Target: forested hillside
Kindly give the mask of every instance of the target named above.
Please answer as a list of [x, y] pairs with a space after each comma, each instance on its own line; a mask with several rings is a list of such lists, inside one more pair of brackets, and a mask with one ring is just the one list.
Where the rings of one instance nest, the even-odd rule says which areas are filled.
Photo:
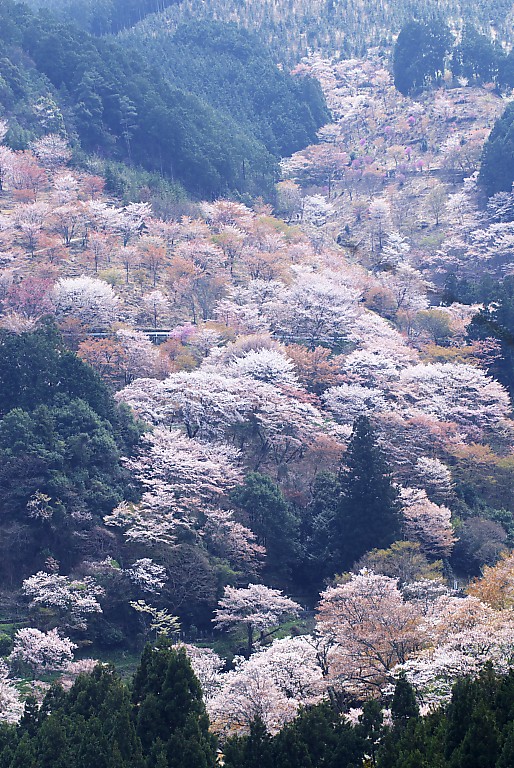
[[[378, 2], [374, 0], [352, 3], [345, 0], [302, 0], [293, 3], [288, 0], [251, 0], [242, 4], [236, 0], [213, 0], [207, 4], [200, 0], [184, 0], [168, 7], [163, 15], [147, 17], [138, 27], [140, 33], [149, 36], [167, 34], [181, 24], [197, 20], [212, 20], [236, 22], [245, 28], [255, 30], [277, 58], [292, 66], [311, 51], [331, 56], [361, 56], [372, 46], [392, 44], [405, 23], [411, 20], [425, 21], [435, 18], [444, 23], [448, 22], [452, 29], [460, 29], [464, 23], [471, 24], [490, 38], [491, 34], [499, 40], [512, 43], [513, 29], [513, 9], [511, 0], [451, 0], [442, 6], [435, 0], [425, 0], [418, 2], [407, 0], [391, 3]], [[40, 4], [45, 4], [50, 0], [36, 0]]]
[[103, 35], [117, 32], [122, 29], [129, 27], [140, 21], [149, 14], [160, 12], [177, 0], [28, 0], [27, 5], [36, 8], [46, 8], [60, 18], [74, 23], [95, 35]]
[[[292, 765], [397, 768], [444, 765], [467, 768], [472, 753], [491, 768], [510, 766], [514, 574], [513, 261], [514, 215], [510, 155], [511, 90], [506, 8], [495, 5], [495, 40], [486, 21], [492, 8], [449, 6], [447, 18], [401, 18], [388, 8], [363, 7], [352, 59], [319, 47], [288, 70], [261, 48], [249, 15], [268, 6], [213, 4], [217, 18], [189, 20], [184, 2], [131, 27], [136, 4], [102, 37], [91, 21], [103, 7], [68, 3], [67, 16], [80, 8], [93, 14], [82, 26], [15, 4], [2, 6], [4, 49], [0, 98], [0, 720], [0, 767], [213, 767], [220, 758], [231, 768]], [[328, 12], [358, 22], [353, 10], [337, 3], [319, 8], [315, 23], [323, 25]], [[380, 23], [399, 35], [390, 47]], [[117, 662], [129, 687], [106, 663]]]
[[[1, 35], [6, 55], [0, 63], [6, 116], [11, 119], [8, 140], [13, 148], [26, 148], [28, 142], [50, 131], [69, 135], [74, 141], [76, 149], [140, 167], [182, 184], [192, 195], [207, 198], [228, 194], [271, 197], [278, 172], [278, 159], [316, 140], [316, 131], [328, 116], [318, 84], [295, 79], [275, 66], [258, 41], [232, 28], [206, 28], [193, 34], [185, 29], [168, 57], [143, 56], [140, 49], [106, 38], [98, 38], [46, 12], [36, 16], [25, 6], [7, 1], [0, 10]], [[231, 37], [230, 52], [223, 61], [226, 98], [221, 97], [218, 42], [225, 36]], [[172, 66], [187, 56], [189, 67], [175, 73]], [[248, 90], [260, 84], [251, 106], [248, 102]], [[240, 92], [229, 85], [235, 82], [245, 83]]]

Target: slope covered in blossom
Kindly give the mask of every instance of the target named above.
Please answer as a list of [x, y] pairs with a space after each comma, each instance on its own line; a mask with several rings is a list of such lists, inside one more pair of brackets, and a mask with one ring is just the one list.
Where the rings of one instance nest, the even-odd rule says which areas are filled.
[[[452, 301], [449, 288], [477, 278], [509, 284], [513, 226], [505, 207], [513, 203], [508, 194], [484, 206], [475, 181], [482, 147], [506, 100], [486, 88], [450, 82], [415, 99], [400, 96], [393, 88], [385, 59], [374, 49], [363, 59], [334, 61], [311, 55], [296, 70], [320, 78], [334, 121], [320, 131], [319, 142], [283, 161], [276, 208], [221, 199], [174, 208], [160, 219], [146, 202], [123, 204], [104, 195], [104, 180], [70, 165], [70, 151], [62, 137], [50, 134], [21, 152], [0, 145], [0, 352], [3, 361], [0, 418], [0, 484], [5, 503], [0, 524], [5, 555], [0, 573], [3, 607], [17, 618], [2, 640], [6, 666], [0, 681], [4, 719], [15, 720], [21, 710], [11, 676], [75, 675], [93, 664], [71, 656], [87, 646], [100, 657], [113, 649], [133, 650], [160, 634], [196, 641], [203, 631], [229, 658], [229, 668], [215, 650], [185, 644], [203, 689], [214, 729], [222, 735], [247, 729], [256, 714], [275, 733], [304, 706], [329, 699], [345, 710], [379, 694], [387, 701], [397, 678], [408, 677], [425, 705], [447, 701], [456, 677], [477, 673], [488, 659], [499, 674], [510, 666], [512, 640], [514, 425], [500, 338], [471, 333], [481, 309], [477, 301]], [[297, 624], [275, 640], [276, 629], [286, 620]]]

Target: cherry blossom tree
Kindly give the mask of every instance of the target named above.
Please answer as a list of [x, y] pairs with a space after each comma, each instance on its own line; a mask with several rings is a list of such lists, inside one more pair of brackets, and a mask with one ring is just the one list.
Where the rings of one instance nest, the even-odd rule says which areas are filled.
[[465, 428], [472, 434], [479, 434], [484, 430], [496, 429], [510, 412], [510, 402], [506, 390], [499, 384], [478, 368], [465, 364], [439, 363], [429, 363], [408, 367], [400, 372], [399, 392], [405, 404], [442, 420], [453, 421]]
[[117, 319], [118, 309], [118, 299], [110, 285], [99, 279], [84, 276], [76, 278], [61, 278], [54, 287], [53, 294], [53, 301], [57, 318], [75, 317], [85, 325], [93, 329], [99, 329], [108, 328]]
[[226, 663], [213, 649], [201, 647], [186, 643], [178, 643], [175, 647], [184, 649], [188, 657], [194, 672], [200, 683], [204, 699], [209, 707], [210, 701], [216, 696], [223, 683], [223, 676], [221, 672]]
[[488, 662], [499, 674], [506, 674], [510, 668], [512, 656], [512, 645], [514, 641], [514, 621], [500, 613], [482, 611], [474, 622], [457, 630], [440, 643], [420, 651], [394, 670], [395, 675], [403, 671], [424, 705], [437, 705], [449, 701], [454, 683], [465, 676], [476, 677]]
[[[78, 177], [70, 171], [65, 170], [54, 177], [51, 193], [54, 201], [58, 208], [69, 206], [68, 213], [72, 220], [74, 216], [74, 209], [73, 204], [78, 202], [78, 196], [80, 185]], [[77, 210], [84, 210], [84, 206], [77, 204]]]
[[396, 386], [400, 376], [400, 370], [403, 366], [396, 356], [389, 355], [388, 351], [382, 352], [364, 349], [352, 352], [345, 358], [341, 369], [351, 381], [361, 386], [376, 392], [375, 397], [380, 390], [386, 391]]
[[241, 357], [235, 357], [231, 362], [229, 366], [230, 372], [235, 376], [248, 376], [257, 380], [280, 385], [285, 385], [291, 387], [298, 387], [298, 382], [293, 369], [294, 367], [291, 361], [284, 353], [277, 349], [261, 349], [257, 350], [251, 350]]
[[[247, 656], [253, 653], [256, 642], [261, 642], [273, 632], [284, 618], [290, 616], [297, 616], [302, 610], [301, 606], [297, 603], [283, 595], [281, 591], [267, 587], [261, 584], [251, 584], [246, 588], [226, 587], [213, 620], [216, 628], [233, 630], [242, 627], [246, 627], [247, 639]], [[260, 633], [258, 641], [255, 637], [256, 630]]]
[[91, 200], [97, 199], [103, 192], [105, 185], [105, 181], [102, 177], [95, 175], [86, 175], [82, 181], [82, 192]]
[[358, 304], [361, 294], [358, 288], [348, 285], [343, 276], [330, 270], [316, 271], [306, 267], [296, 268], [297, 279], [290, 289], [279, 300], [270, 304], [275, 329], [281, 337], [290, 341], [301, 342], [312, 348], [321, 342], [335, 347], [345, 336], [348, 327], [358, 312]]
[[406, 539], [419, 542], [424, 552], [435, 557], [448, 557], [452, 550], [455, 538], [451, 521], [451, 510], [444, 506], [440, 506], [429, 500], [424, 490], [411, 488], [400, 488], [400, 497], [403, 509], [404, 527]]
[[327, 589], [321, 595], [317, 617], [317, 628], [319, 633], [332, 639], [333, 647], [329, 656], [329, 681], [334, 688], [362, 694], [384, 686], [390, 678], [392, 669], [398, 664], [404, 662], [424, 642], [421, 627], [421, 614], [414, 605], [405, 602], [395, 579], [363, 570], [357, 574], [351, 574], [349, 581]]
[[323, 399], [326, 406], [334, 415], [340, 423], [346, 424], [351, 426], [358, 416], [364, 415], [369, 416], [375, 411], [387, 410], [387, 404], [383, 396], [383, 392], [379, 389], [362, 386], [359, 384], [344, 384], [329, 389], [323, 394]]
[[29, 667], [34, 674], [61, 670], [73, 659], [73, 650], [78, 647], [66, 637], [61, 637], [55, 628], [46, 633], [28, 626], [17, 631], [15, 635], [13, 649], [9, 657], [11, 664], [18, 664]]
[[9, 287], [4, 303], [4, 308], [9, 312], [15, 313], [20, 316], [29, 319], [37, 320], [43, 315], [48, 313], [52, 310], [51, 295], [52, 281], [43, 279], [29, 275], [19, 282], [14, 283]]
[[116, 337], [120, 354], [118, 358], [119, 373], [123, 376], [124, 383], [128, 385], [134, 378], [161, 374], [161, 359], [158, 350], [152, 343], [145, 333], [127, 328], [123, 328], [116, 331]]
[[34, 202], [18, 205], [15, 210], [13, 220], [14, 227], [19, 230], [21, 245], [33, 256], [39, 244], [45, 222], [50, 212], [50, 208], [46, 203], [40, 202]]
[[[384, 245], [381, 248], [378, 253], [373, 253], [372, 262], [373, 269], [377, 271], [386, 270], [394, 270], [398, 268], [400, 264], [406, 262], [410, 247], [408, 241], [398, 232], [392, 231], [387, 233]], [[381, 238], [384, 238], [382, 233]]]
[[239, 482], [242, 476], [238, 463], [239, 453], [227, 446], [190, 440], [182, 433], [176, 429], [155, 428], [150, 434], [144, 436], [143, 442], [147, 449], [134, 459], [126, 459], [126, 465], [147, 490], [151, 492], [164, 483], [175, 498], [177, 509], [190, 510], [202, 504], [215, 504]]
[[34, 611], [41, 611], [43, 617], [48, 611], [53, 612], [59, 624], [75, 629], [86, 629], [88, 615], [103, 612], [98, 598], [104, 595], [104, 591], [91, 576], [86, 576], [80, 580], [75, 580], [53, 573], [49, 574], [41, 571], [23, 581], [23, 592], [30, 600], [30, 608]]
[[65, 691], [69, 691], [75, 682], [79, 675], [90, 675], [101, 664], [98, 660], [91, 658], [83, 658], [78, 660], [68, 662], [59, 678], [59, 683]]
[[335, 424], [330, 424], [317, 408], [299, 399], [297, 390], [290, 393], [279, 387], [247, 376], [232, 376], [230, 369], [206, 366], [190, 373], [174, 373], [161, 383], [150, 380], [137, 380], [117, 396], [133, 407], [140, 416], [155, 423], [182, 424], [190, 438], [214, 441], [225, 440], [241, 447], [257, 465], [270, 462], [277, 466], [284, 466], [302, 457], [317, 433], [333, 434], [336, 438], [342, 435]]
[[365, 352], [386, 357], [392, 361], [397, 368], [403, 367], [410, 363], [417, 362], [418, 358], [417, 352], [407, 345], [405, 337], [389, 322], [372, 311], [366, 311], [357, 315], [350, 329], [349, 340], [356, 345], [358, 352]]
[[143, 558], [134, 562], [130, 568], [125, 570], [125, 573], [136, 587], [144, 592], [157, 594], [161, 592], [164, 587], [167, 580], [166, 568], [156, 563], [150, 558]]
[[30, 144], [31, 149], [43, 166], [52, 170], [59, 166], [67, 163], [71, 157], [71, 152], [65, 140], [59, 134], [48, 134]]
[[[104, 517], [105, 526], [122, 529], [124, 537], [128, 542], [133, 542], [160, 549], [164, 546], [175, 546], [180, 533], [184, 528], [189, 529], [191, 525], [179, 518], [174, 514], [171, 494], [155, 493], [147, 500], [144, 496], [142, 501], [136, 505], [125, 502], [120, 503], [110, 514]], [[169, 508], [173, 511], [165, 511]], [[159, 503], [158, 507], [155, 502]]]
[[325, 226], [330, 217], [334, 212], [334, 206], [321, 195], [317, 194], [304, 197], [303, 202], [303, 214], [302, 218], [305, 223], [316, 228], [321, 228]]
[[215, 732], [229, 735], [247, 731], [251, 722], [258, 718], [264, 723], [268, 731], [275, 734], [288, 721], [293, 719], [298, 709], [296, 702], [283, 696], [278, 688], [272, 681], [264, 668], [260, 665], [243, 666], [245, 660], [240, 657], [235, 659], [238, 665], [235, 669], [224, 676], [221, 690], [208, 704], [208, 713]]
[[300, 152], [295, 153], [293, 157], [284, 161], [283, 168], [287, 177], [297, 180], [304, 186], [314, 184], [327, 187], [328, 200], [332, 195], [332, 191], [335, 185], [344, 175], [345, 169], [348, 164], [348, 155], [336, 145], [325, 143], [310, 146]]
[[154, 290], [149, 293], [144, 295], [142, 299], [142, 304], [146, 312], [151, 318], [152, 324], [154, 328], [157, 328], [160, 317], [166, 312], [169, 303], [165, 295], [159, 290]]
[[0, 191], [4, 191], [6, 185], [11, 181], [13, 174], [16, 161], [16, 154], [12, 150], [5, 146], [0, 146]]
[[82, 239], [83, 243], [87, 238], [87, 225], [84, 211], [81, 206], [74, 202], [54, 208], [52, 212], [53, 231], [57, 234], [61, 236], [63, 245], [67, 247], [71, 246], [73, 242]]
[[451, 471], [443, 462], [436, 458], [426, 457], [419, 457], [416, 462], [414, 469], [417, 482], [426, 492], [431, 501], [438, 503], [443, 503], [448, 501], [452, 494], [453, 486]]
[[231, 511], [221, 510], [207, 510], [205, 514], [206, 520], [203, 528], [204, 540], [209, 551], [229, 562], [231, 566], [248, 575], [255, 575], [260, 569], [266, 553], [265, 548], [257, 543], [257, 538], [251, 530], [235, 520]]
[[24, 706], [19, 693], [13, 681], [9, 679], [9, 668], [3, 660], [0, 664], [0, 721], [10, 724], [18, 722], [24, 711]]
[[236, 732], [245, 732], [256, 717], [261, 719], [270, 733], [275, 733], [296, 716], [300, 706], [309, 706], [321, 700], [324, 688], [316, 651], [310, 637], [301, 636], [276, 640], [268, 647], [259, 650], [248, 659], [236, 657], [234, 669], [220, 676], [216, 693], [206, 703], [214, 730], [225, 735]]
[[403, 263], [399, 265], [394, 272], [382, 272], [378, 277], [379, 282], [387, 288], [393, 296], [396, 311], [410, 311], [415, 312], [428, 308], [428, 302], [426, 294], [430, 285], [421, 272], [408, 264]]
[[130, 241], [140, 235], [147, 221], [151, 216], [151, 204], [144, 202], [138, 203], [129, 203], [123, 209], [119, 210], [119, 214], [117, 222], [117, 227], [122, 237], [123, 245], [127, 246]]
[[126, 460], [126, 465], [145, 490], [138, 504], [121, 503], [105, 520], [106, 525], [123, 529], [125, 538], [129, 541], [140, 542], [151, 546], [172, 545], [185, 533], [197, 530], [204, 522], [204, 516], [221, 502], [242, 477], [238, 464], [239, 453], [227, 445], [220, 445], [191, 440], [176, 429], [157, 428], [143, 438], [143, 449], [138, 457]]
[[379, 252], [382, 250], [386, 234], [391, 227], [391, 212], [389, 204], [385, 201], [381, 199], [376, 199], [371, 202], [369, 208], [371, 243], [371, 252], [377, 251]]
[[48, 184], [48, 177], [46, 172], [37, 162], [32, 152], [22, 152], [15, 154], [12, 158], [13, 162], [9, 170], [9, 182], [13, 189], [13, 193], [16, 199], [26, 202], [30, 200], [35, 202], [38, 196]]

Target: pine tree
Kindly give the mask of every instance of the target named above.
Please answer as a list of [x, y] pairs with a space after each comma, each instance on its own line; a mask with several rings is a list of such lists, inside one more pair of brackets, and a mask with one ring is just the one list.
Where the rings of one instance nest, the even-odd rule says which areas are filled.
[[514, 723], [510, 723], [503, 732], [504, 739], [502, 750], [496, 765], [499, 768], [511, 768], [514, 764]]
[[460, 745], [464, 738], [471, 719], [475, 703], [475, 692], [473, 684], [468, 678], [458, 680], [454, 687], [452, 695], [452, 699], [447, 712], [447, 723], [445, 745], [445, 749], [446, 757], [449, 757]]
[[[39, 763], [36, 762], [36, 754], [33, 741], [27, 733], [25, 733], [20, 740], [9, 765], [10, 768], [35, 768]], [[5, 755], [2, 749], [2, 759]]]
[[393, 65], [394, 82], [397, 89], [405, 95], [414, 90], [424, 87], [441, 78], [444, 72], [444, 61], [453, 39], [447, 24], [441, 19], [434, 18], [426, 21], [409, 21], [402, 29], [399, 34], [394, 48]]
[[272, 764], [272, 753], [271, 748], [272, 740], [262, 720], [258, 717], [250, 724], [250, 732], [245, 742], [244, 757], [244, 762], [245, 768], [271, 768]]
[[332, 473], [322, 471], [315, 477], [312, 488], [312, 497], [303, 522], [301, 539], [304, 543], [303, 564], [296, 577], [305, 583], [312, 584], [318, 593], [324, 578], [333, 576], [339, 563], [339, 552], [334, 550], [334, 538], [335, 522], [337, 518], [341, 490], [339, 477]]
[[362, 714], [359, 718], [360, 726], [360, 731], [365, 739], [366, 749], [370, 756], [372, 766], [376, 766], [376, 752], [383, 730], [383, 718], [382, 707], [379, 701], [372, 699], [364, 704]]
[[32, 738], [35, 734], [37, 730], [39, 721], [39, 708], [37, 700], [34, 695], [29, 695], [25, 701], [24, 712], [19, 723], [19, 731], [24, 734], [27, 733]]
[[38, 767], [43, 768], [70, 768], [75, 765], [70, 748], [70, 743], [68, 731], [70, 724], [69, 719], [65, 717], [61, 710], [51, 714], [44, 720], [38, 733], [37, 742], [37, 749]]
[[403, 670], [400, 674], [396, 683], [391, 706], [391, 711], [393, 722], [397, 727], [405, 726], [409, 720], [419, 716], [419, 709], [414, 691]]
[[[148, 767], [153, 768], [161, 764], [174, 768], [214, 768], [216, 761], [216, 739], [209, 732], [209, 723], [202, 697], [200, 685], [193, 672], [184, 650], [173, 649], [168, 641], [163, 639], [154, 647], [147, 646], [143, 654], [140, 666], [134, 678], [133, 693], [133, 703], [137, 711], [136, 728], [143, 746], [143, 754], [149, 756]], [[166, 754], [167, 762], [162, 762]]]
[[450, 764], [451, 768], [488, 768], [495, 766], [499, 750], [499, 735], [493, 714], [481, 701], [475, 708], [465, 736], [460, 746], [451, 757]]
[[375, 439], [369, 419], [361, 415], [355, 422], [345, 460], [346, 467], [341, 473], [341, 498], [335, 524], [335, 535], [340, 555], [340, 570], [346, 570], [357, 560], [368, 551], [375, 548], [387, 548], [398, 538], [400, 530], [400, 508], [397, 491], [393, 485], [390, 471], [382, 452]]

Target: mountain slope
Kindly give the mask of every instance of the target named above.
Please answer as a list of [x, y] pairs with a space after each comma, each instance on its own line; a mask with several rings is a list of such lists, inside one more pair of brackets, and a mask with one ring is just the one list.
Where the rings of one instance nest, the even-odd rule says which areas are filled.
[[[7, 67], [17, 67], [23, 81], [39, 81], [39, 98], [48, 98], [66, 118], [67, 132], [77, 136], [86, 151], [141, 166], [181, 182], [191, 194], [211, 198], [224, 194], [272, 196], [280, 156], [315, 140], [316, 132], [327, 116], [320, 90], [306, 81], [298, 83], [288, 75], [279, 71], [264, 53], [256, 54], [259, 42], [232, 29], [227, 31], [239, 46], [246, 49], [248, 62], [241, 61], [235, 71], [238, 80], [248, 79], [247, 91], [257, 74], [270, 83], [260, 110], [260, 123], [254, 112], [241, 122], [234, 100], [221, 111], [217, 103], [208, 103], [200, 87], [195, 87], [196, 75], [183, 70], [179, 81], [163, 65], [144, 60], [139, 51], [122, 40], [95, 37], [46, 13], [36, 16], [27, 7], [7, 2], [0, 10], [0, 36], [7, 54]], [[34, 100], [28, 86], [21, 99], [24, 109], [17, 119], [17, 146], [22, 148], [28, 140], [49, 131], [35, 112]], [[196, 46], [196, 69], [204, 73], [216, 69], [213, 61], [201, 48], [205, 43], [189, 41], [188, 55], [191, 67], [195, 65], [193, 50]], [[11, 124], [12, 110], [8, 99], [1, 99], [4, 114]], [[225, 32], [221, 29], [215, 31], [212, 55], [216, 56], [216, 40], [222, 40]], [[272, 114], [272, 129], [268, 130], [268, 112]], [[248, 61], [259, 63], [254, 72]], [[50, 130], [64, 130], [64, 124]]]

